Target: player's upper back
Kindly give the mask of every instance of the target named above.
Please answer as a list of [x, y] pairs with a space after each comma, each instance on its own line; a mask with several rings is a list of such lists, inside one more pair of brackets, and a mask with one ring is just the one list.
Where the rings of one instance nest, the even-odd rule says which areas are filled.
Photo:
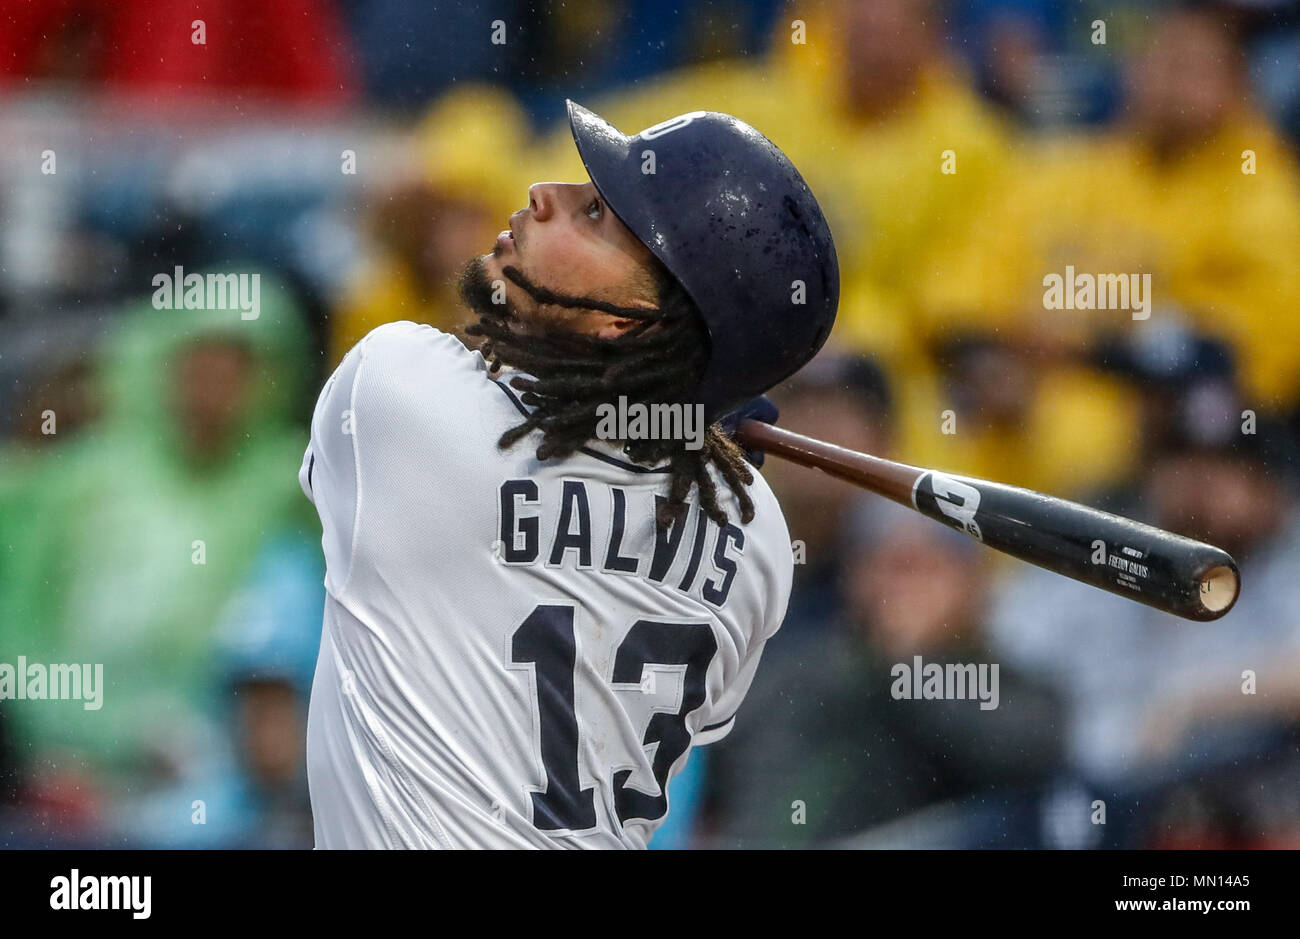
[[[667, 492], [667, 472], [630, 463], [611, 447], [595, 442], [566, 460], [538, 462], [536, 432], [505, 451], [498, 438], [528, 415], [519, 392], [490, 377], [482, 356], [433, 328], [396, 322], [373, 332], [347, 356], [318, 402], [302, 478], [322, 517], [330, 603], [324, 645], [333, 647], [327, 676], [324, 646], [313, 696], [313, 734], [335, 724], [328, 763], [335, 774], [354, 761], [381, 764], [369, 796], [387, 804], [388, 828], [434, 826], [433, 842], [504, 845], [550, 843], [643, 845], [667, 810], [663, 788], [691, 746], [725, 735], [748, 686], [764, 642], [781, 623], [791, 583], [789, 539], [779, 507], [761, 477], [750, 487], [757, 517], [743, 527], [720, 477], [720, 500], [734, 520], [718, 526], [693, 503], [686, 518], [665, 531], [654, 524], [656, 509]], [[346, 683], [330, 720], [318, 719], [330, 691], [322, 682]]]

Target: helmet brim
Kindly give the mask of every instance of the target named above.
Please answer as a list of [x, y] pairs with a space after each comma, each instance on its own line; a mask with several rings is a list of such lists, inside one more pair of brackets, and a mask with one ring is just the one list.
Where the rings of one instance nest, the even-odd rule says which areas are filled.
[[625, 180], [629, 163], [632, 137], [626, 135], [595, 113], [570, 99], [566, 99], [570, 129], [580, 158], [592, 182], [612, 211], [653, 253], [659, 256], [652, 241], [633, 218], [621, 211], [622, 207], [634, 203]]

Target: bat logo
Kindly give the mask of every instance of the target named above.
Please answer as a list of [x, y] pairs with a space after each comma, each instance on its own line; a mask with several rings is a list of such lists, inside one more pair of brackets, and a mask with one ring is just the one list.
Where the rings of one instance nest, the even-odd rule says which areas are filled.
[[976, 488], [951, 477], [935, 472], [926, 472], [917, 479], [912, 492], [913, 503], [917, 510], [964, 532], [979, 541], [983, 541], [982, 531], [976, 519], [980, 501], [980, 493]]

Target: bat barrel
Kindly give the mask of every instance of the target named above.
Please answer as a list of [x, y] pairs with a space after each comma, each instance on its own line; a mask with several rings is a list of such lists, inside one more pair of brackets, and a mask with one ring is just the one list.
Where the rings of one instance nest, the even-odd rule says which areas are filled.
[[1207, 621], [1226, 615], [1240, 592], [1240, 574], [1232, 557], [1221, 549], [1141, 523], [1072, 502], [1004, 484], [923, 471], [913, 485], [912, 504], [920, 512], [960, 530], [1005, 553], [1119, 595], [1189, 619]]
[[1227, 614], [1240, 593], [1240, 575], [1234, 559], [1219, 548], [1099, 510], [1032, 491], [993, 482], [938, 473], [843, 448], [748, 419], [740, 424], [737, 436], [742, 444], [820, 469], [889, 498], [970, 535], [994, 549], [1127, 598], [1193, 620], [1210, 621]]

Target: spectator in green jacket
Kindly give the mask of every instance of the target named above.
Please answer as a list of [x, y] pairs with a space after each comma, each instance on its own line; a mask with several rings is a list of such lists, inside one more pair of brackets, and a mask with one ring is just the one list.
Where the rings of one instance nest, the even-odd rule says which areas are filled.
[[183, 777], [217, 735], [210, 652], [217, 613], [246, 575], [261, 543], [286, 531], [311, 532], [295, 477], [305, 440], [300, 424], [308, 343], [300, 313], [286, 289], [263, 274], [258, 317], [246, 320], [239, 309], [154, 309], [151, 302], [131, 314], [105, 346], [100, 369], [106, 399], [101, 420], [76, 439], [24, 464], [23, 479], [6, 484], [7, 506], [23, 506], [0, 523], [0, 663], [85, 663], [104, 667], [98, 709], [76, 700], [6, 701], [35, 789], [76, 787], [111, 801], [115, 791]]

